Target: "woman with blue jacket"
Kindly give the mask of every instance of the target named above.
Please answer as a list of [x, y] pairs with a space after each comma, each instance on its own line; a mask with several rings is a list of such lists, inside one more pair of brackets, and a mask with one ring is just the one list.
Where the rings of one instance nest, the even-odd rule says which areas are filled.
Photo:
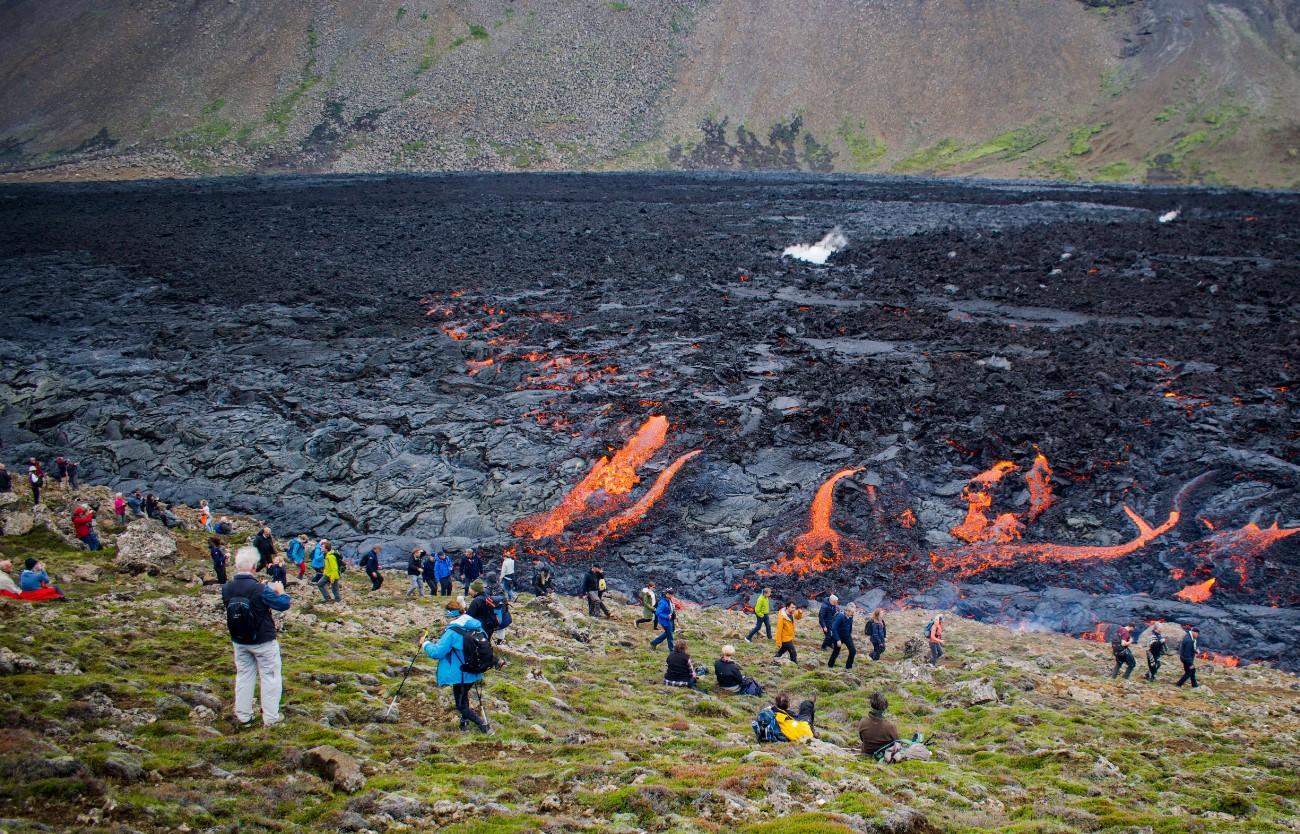
[[463, 604], [457, 598], [446, 602], [445, 613], [449, 620], [448, 626], [436, 642], [426, 640], [423, 644], [423, 650], [427, 656], [438, 661], [437, 672], [437, 686], [451, 686], [456, 708], [461, 716], [460, 729], [465, 731], [472, 722], [484, 733], [491, 733], [488, 723], [469, 706], [469, 693], [472, 685], [482, 679], [482, 674], [464, 672], [461, 667], [464, 659], [464, 636], [456, 629], [473, 630], [482, 630], [481, 622], [464, 613]]

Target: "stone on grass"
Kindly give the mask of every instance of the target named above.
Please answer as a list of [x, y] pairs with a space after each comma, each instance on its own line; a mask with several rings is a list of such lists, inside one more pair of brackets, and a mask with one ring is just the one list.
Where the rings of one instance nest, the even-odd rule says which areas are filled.
[[303, 763], [304, 767], [331, 782], [337, 788], [349, 793], [354, 793], [364, 787], [365, 779], [355, 758], [329, 745], [322, 745], [309, 750], [304, 754]]
[[136, 575], [143, 573], [156, 576], [172, 569], [176, 560], [177, 549], [175, 540], [161, 523], [147, 518], [141, 518], [129, 523], [125, 531], [119, 534], [117, 541], [118, 552], [114, 560], [114, 568], [120, 572]]
[[1076, 686], [1072, 686], [1066, 689], [1066, 695], [1076, 701], [1086, 704], [1096, 704], [1101, 703], [1104, 699], [1101, 694], [1093, 690]]
[[102, 765], [102, 769], [105, 774], [124, 783], [133, 783], [141, 781], [145, 778], [145, 772], [140, 762], [123, 752], [113, 752], [108, 754]]
[[30, 513], [6, 510], [0, 512], [0, 535], [7, 536], [22, 536], [30, 532], [34, 526], [34, 519]]
[[967, 706], [989, 703], [996, 703], [999, 699], [995, 688], [991, 681], [985, 678], [959, 682], [953, 687], [964, 691], [965, 695], [964, 699]]

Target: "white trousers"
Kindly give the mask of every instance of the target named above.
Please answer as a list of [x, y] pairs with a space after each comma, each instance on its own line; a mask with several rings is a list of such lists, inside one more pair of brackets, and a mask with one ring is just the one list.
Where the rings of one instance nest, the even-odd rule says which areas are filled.
[[263, 724], [269, 726], [281, 722], [280, 703], [282, 691], [281, 662], [278, 639], [255, 645], [233, 643], [236, 672], [234, 714], [241, 723], [252, 720], [254, 686], [260, 683], [260, 688]]

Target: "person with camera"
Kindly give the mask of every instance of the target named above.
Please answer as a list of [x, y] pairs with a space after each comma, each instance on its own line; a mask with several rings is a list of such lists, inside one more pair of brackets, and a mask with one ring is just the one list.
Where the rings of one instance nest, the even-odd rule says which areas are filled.
[[287, 611], [292, 603], [281, 582], [262, 583], [254, 576], [261, 556], [255, 546], [240, 547], [235, 556], [236, 576], [222, 587], [222, 597], [233, 647], [236, 672], [234, 708], [234, 720], [241, 727], [250, 727], [253, 719], [253, 698], [255, 686], [260, 689], [263, 726], [269, 727], [281, 723], [280, 702], [282, 691], [281, 656], [272, 611]]

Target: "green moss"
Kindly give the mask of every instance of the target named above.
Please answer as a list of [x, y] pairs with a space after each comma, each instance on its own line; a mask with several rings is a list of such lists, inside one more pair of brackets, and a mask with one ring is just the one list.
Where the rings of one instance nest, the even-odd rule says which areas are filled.
[[1030, 150], [1046, 141], [1048, 134], [1036, 127], [1021, 127], [1003, 133], [987, 141], [955, 154], [951, 159], [951, 164], [961, 164], [975, 161], [989, 157], [996, 157], [1002, 160], [1012, 160], [1022, 156]]
[[837, 132], [844, 143], [855, 164], [856, 170], [869, 170], [871, 166], [885, 156], [887, 152], [887, 146], [883, 139], [867, 134], [865, 124], [860, 122], [855, 125], [844, 119]]
[[631, 8], [629, 4], [622, 2], [609, 2], [607, 5], [610, 10], [617, 12], [626, 12]]
[[852, 829], [827, 815], [818, 813], [796, 813], [772, 821], [751, 824], [738, 829], [745, 834], [852, 834]]
[[314, 30], [309, 28], [307, 32], [307, 60], [302, 70], [300, 80], [289, 92], [273, 101], [266, 116], [266, 121], [275, 127], [279, 133], [284, 133], [293, 117], [299, 101], [317, 84], [323, 79], [316, 73], [317, 51], [317, 36]]
[[962, 150], [962, 144], [952, 139], [945, 139], [934, 145], [920, 150], [892, 166], [895, 172], [904, 173], [935, 171], [950, 166], [954, 157]]
[[469, 28], [469, 36], [476, 40], [488, 40], [490, 36], [488, 31], [484, 26], [477, 24], [471, 24]]
[[1135, 179], [1139, 174], [1139, 170], [1133, 163], [1121, 160], [1110, 163], [1097, 170], [1094, 175], [1095, 180], [1102, 182], [1115, 182]]
[[1071, 156], [1082, 156], [1092, 151], [1091, 139], [1100, 133], [1106, 126], [1105, 122], [1080, 127], [1070, 132], [1068, 139], [1069, 143], [1068, 152]]

